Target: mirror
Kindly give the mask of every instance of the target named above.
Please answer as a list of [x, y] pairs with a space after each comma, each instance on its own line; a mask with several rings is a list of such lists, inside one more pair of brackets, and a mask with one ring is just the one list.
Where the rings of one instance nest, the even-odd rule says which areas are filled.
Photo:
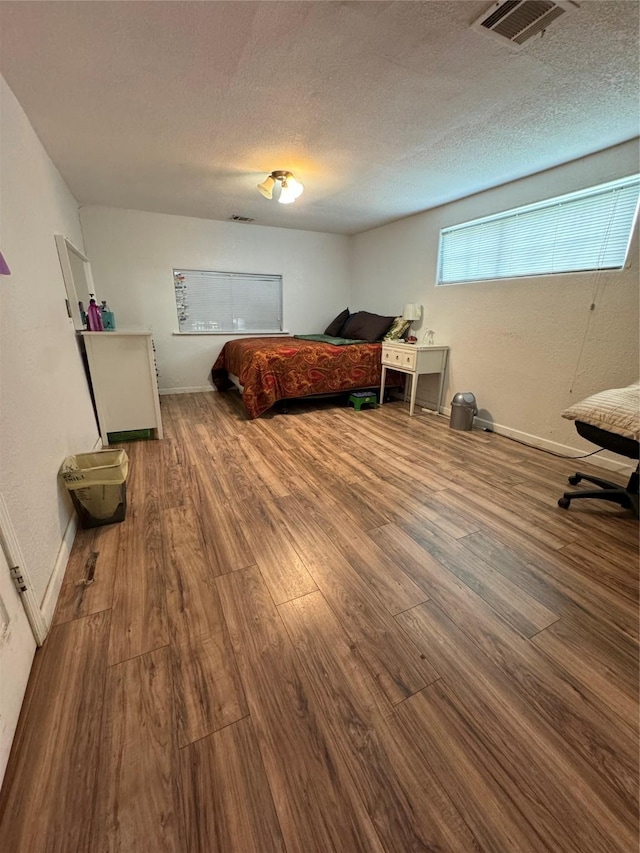
[[85, 329], [80, 313], [79, 302], [83, 304], [85, 312], [87, 310], [91, 293], [95, 293], [92, 276], [90, 263], [87, 257], [63, 235], [55, 235], [55, 239], [67, 294], [68, 311], [76, 330], [81, 330]]

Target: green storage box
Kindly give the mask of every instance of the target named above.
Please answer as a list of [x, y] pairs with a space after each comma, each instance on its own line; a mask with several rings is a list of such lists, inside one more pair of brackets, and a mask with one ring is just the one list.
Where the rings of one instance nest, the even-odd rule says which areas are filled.
[[107, 433], [107, 437], [110, 444], [115, 443], [127, 442], [132, 441], [149, 440], [153, 438], [153, 429], [149, 428], [150, 429], [144, 429]]

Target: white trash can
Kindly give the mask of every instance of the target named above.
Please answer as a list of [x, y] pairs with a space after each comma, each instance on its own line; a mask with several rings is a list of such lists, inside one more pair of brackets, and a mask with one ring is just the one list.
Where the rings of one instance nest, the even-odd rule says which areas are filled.
[[126, 482], [128, 471], [128, 458], [125, 450], [115, 449], [75, 455], [65, 458], [60, 470], [60, 476], [69, 492], [82, 528], [91, 528], [123, 521], [126, 514]]

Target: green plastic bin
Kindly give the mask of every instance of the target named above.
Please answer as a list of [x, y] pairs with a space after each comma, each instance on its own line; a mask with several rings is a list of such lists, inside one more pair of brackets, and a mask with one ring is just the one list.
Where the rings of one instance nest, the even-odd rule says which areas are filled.
[[107, 439], [110, 444], [123, 443], [132, 441], [149, 440], [153, 439], [153, 429], [143, 429], [118, 432], [113, 432], [107, 433]]

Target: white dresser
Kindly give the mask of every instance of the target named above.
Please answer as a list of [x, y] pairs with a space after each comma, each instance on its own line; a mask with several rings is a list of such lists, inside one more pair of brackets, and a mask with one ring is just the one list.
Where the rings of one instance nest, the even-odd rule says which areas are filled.
[[380, 394], [380, 404], [383, 404], [386, 373], [387, 369], [397, 370], [411, 376], [410, 409], [410, 417], [414, 412], [418, 376], [424, 374], [440, 374], [437, 411], [441, 412], [445, 375], [449, 351], [449, 347], [431, 346], [398, 342], [382, 343], [382, 370]]
[[102, 332], [82, 332], [96, 406], [101, 438], [104, 446], [108, 445], [108, 433], [150, 429], [154, 430], [154, 437], [161, 439], [163, 435], [154, 355], [151, 332], [130, 332], [106, 331]]

